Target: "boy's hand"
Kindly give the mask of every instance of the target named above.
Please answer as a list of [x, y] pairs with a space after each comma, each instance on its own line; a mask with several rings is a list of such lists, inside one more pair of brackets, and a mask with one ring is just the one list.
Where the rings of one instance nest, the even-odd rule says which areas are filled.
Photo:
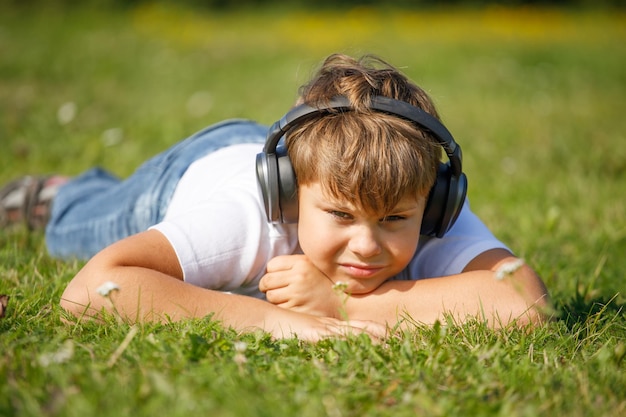
[[341, 312], [344, 294], [339, 290], [333, 289], [333, 282], [310, 262], [306, 255], [287, 255], [273, 258], [267, 265], [267, 274], [260, 280], [259, 289], [265, 293], [268, 301], [282, 308], [317, 316], [343, 318]]
[[366, 334], [376, 344], [388, 336], [386, 326], [382, 324], [371, 321], [362, 320], [344, 321], [329, 317], [317, 317], [288, 310], [280, 310], [280, 313], [270, 314], [265, 317], [265, 326], [271, 333], [273, 337], [277, 339], [294, 337], [311, 342], [316, 342], [323, 339], [331, 337], [347, 337], [351, 335]]

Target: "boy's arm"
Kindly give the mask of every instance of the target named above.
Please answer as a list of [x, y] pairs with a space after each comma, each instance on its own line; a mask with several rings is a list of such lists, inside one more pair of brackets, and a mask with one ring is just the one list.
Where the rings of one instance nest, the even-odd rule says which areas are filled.
[[[182, 282], [182, 271], [175, 253], [166, 238], [159, 231], [151, 230], [130, 237], [111, 245], [92, 258], [68, 285], [61, 298], [62, 307], [77, 317], [85, 316], [97, 318], [102, 310], [118, 316], [128, 322], [179, 320], [185, 318], [201, 318], [213, 313], [215, 319], [222, 321], [224, 325], [240, 330], [263, 329], [278, 338], [297, 336], [303, 339], [316, 340], [323, 337], [363, 331], [378, 338], [384, 336], [384, 326], [357, 321], [347, 323], [331, 318], [312, 316], [279, 308], [269, 303], [250, 297], [229, 294], [205, 289]], [[119, 288], [103, 296], [98, 291], [105, 282], [112, 282]]]
[[[548, 304], [548, 293], [542, 281], [531, 268], [504, 249], [495, 249], [483, 253], [470, 262], [461, 274], [444, 277], [414, 281], [388, 281], [369, 294], [350, 296], [346, 302], [346, 310], [350, 318], [373, 319], [393, 325], [404, 318], [408, 322], [430, 324], [437, 320], [442, 320], [445, 314], [449, 314], [461, 323], [469, 317], [487, 320], [494, 327], [502, 327], [514, 322], [520, 325], [541, 322], [545, 317]], [[509, 269], [510, 273], [503, 272], [511, 265], [517, 266]]]
[[[505, 325], [516, 319], [519, 324], [541, 321], [548, 299], [547, 292], [543, 283], [533, 270], [504, 249], [494, 249], [480, 254], [469, 263], [461, 274], [444, 277], [412, 281], [387, 281], [370, 293], [341, 297], [332, 287], [332, 283], [311, 265], [298, 258], [293, 259], [293, 265], [289, 271], [289, 280], [262, 279], [261, 289], [267, 291], [268, 300], [284, 308], [315, 314], [329, 315], [345, 318], [376, 321], [393, 326], [400, 321], [429, 324], [449, 313], [461, 322], [469, 316], [487, 319], [494, 327]], [[504, 265], [520, 265], [513, 273], [499, 276], [497, 272]], [[281, 261], [281, 266], [288, 265], [286, 261]], [[307, 265], [314, 269], [306, 271]]]

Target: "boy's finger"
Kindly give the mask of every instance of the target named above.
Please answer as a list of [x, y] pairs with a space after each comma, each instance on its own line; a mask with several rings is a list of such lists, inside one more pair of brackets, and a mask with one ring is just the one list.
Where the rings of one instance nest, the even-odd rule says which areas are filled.
[[364, 333], [377, 340], [384, 339], [387, 335], [387, 327], [377, 322], [361, 320], [352, 320], [348, 321], [336, 321], [327, 324], [327, 329], [337, 335], [347, 336], [351, 334]]
[[378, 337], [384, 337], [387, 332], [386, 326], [379, 323], [373, 321], [361, 320], [351, 320], [344, 323], [353, 329], [357, 329]]
[[304, 257], [304, 255], [281, 255], [283, 256], [278, 256], [271, 259], [267, 264], [266, 268], [268, 272], [273, 272], [278, 271], [287, 270], [291, 269], [294, 265]]
[[266, 293], [271, 290], [282, 288], [288, 285], [288, 281], [284, 274], [274, 272], [272, 273], [268, 273], [264, 275], [261, 279], [259, 283], [259, 290]]
[[283, 306], [283, 308], [286, 308], [286, 303], [290, 300], [284, 296], [283, 292], [279, 289], [271, 289], [266, 291], [266, 300], [271, 303], [280, 307]]

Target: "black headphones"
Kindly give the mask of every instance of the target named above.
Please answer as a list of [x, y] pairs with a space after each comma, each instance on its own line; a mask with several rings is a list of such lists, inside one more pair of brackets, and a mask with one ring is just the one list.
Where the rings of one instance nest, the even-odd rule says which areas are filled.
[[[462, 170], [462, 154], [461, 149], [445, 126], [434, 117], [422, 110], [405, 102], [381, 96], [374, 96], [371, 100], [370, 109], [398, 116], [413, 122], [420, 128], [428, 130], [437, 140], [449, 158], [449, 163], [440, 163], [436, 181], [429, 194], [421, 226], [421, 235], [442, 237], [455, 222], [462, 208], [467, 193], [467, 179]], [[268, 221], [275, 223], [296, 223], [298, 219], [297, 181], [285, 146], [280, 141], [290, 129], [302, 122], [333, 110], [351, 111], [349, 99], [339, 96], [332, 99], [327, 105], [317, 108], [303, 104], [295, 107], [270, 127], [263, 151], [257, 155], [256, 165], [259, 188], [264, 204]]]

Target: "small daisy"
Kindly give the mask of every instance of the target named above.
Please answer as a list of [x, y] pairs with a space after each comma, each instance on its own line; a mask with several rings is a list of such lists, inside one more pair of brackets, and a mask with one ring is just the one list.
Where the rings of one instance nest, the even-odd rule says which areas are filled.
[[107, 281], [97, 288], [97, 292], [102, 296], [104, 297], [108, 297], [110, 295], [111, 291], [115, 291], [120, 289], [120, 288], [116, 283], [109, 281]]
[[511, 275], [521, 268], [524, 264], [524, 261], [521, 259], [517, 259], [517, 260], [503, 264], [497, 270], [495, 274], [495, 279], [502, 280], [507, 277]]

